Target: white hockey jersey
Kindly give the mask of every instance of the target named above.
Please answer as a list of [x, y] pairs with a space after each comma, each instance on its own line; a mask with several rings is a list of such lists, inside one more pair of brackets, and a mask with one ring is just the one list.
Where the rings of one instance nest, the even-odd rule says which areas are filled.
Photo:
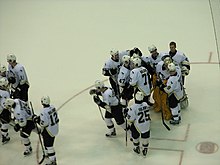
[[189, 61], [187, 57], [186, 57], [184, 53], [177, 50], [176, 54], [172, 56], [171, 57], [173, 61], [174, 64], [178, 64], [181, 68], [181, 63], [184, 61]]
[[102, 74], [105, 75], [105, 71], [108, 70], [113, 69], [117, 69], [117, 74], [109, 76], [117, 83], [117, 78], [119, 70], [121, 65], [120, 60], [117, 62], [111, 59], [111, 58], [107, 61], [106, 61], [102, 70]]
[[101, 92], [102, 98], [103, 98], [103, 102], [104, 102], [109, 106], [115, 106], [119, 104], [119, 100], [118, 99], [115, 95], [114, 90], [113, 92], [112, 88], [108, 87], [106, 88], [108, 89], [103, 92]]
[[162, 57], [167, 54], [163, 53], [159, 53], [157, 57], [155, 58], [153, 58], [151, 54], [148, 58], [148, 59], [151, 65], [154, 69], [156, 69], [156, 65], [161, 61], [162, 61]]
[[126, 85], [124, 84], [129, 84], [130, 76], [130, 69], [127, 68], [123, 65], [122, 65], [119, 71], [118, 78], [118, 82], [119, 86], [123, 87], [124, 86]]
[[26, 83], [29, 84], [28, 79], [26, 72], [24, 68], [21, 64], [17, 63], [15, 67], [13, 69], [11, 65], [8, 65], [8, 72], [7, 76], [10, 77], [14, 77], [16, 81], [14, 82], [16, 83], [12, 84], [12, 87], [15, 88], [20, 84], [21, 85], [22, 85]]
[[[177, 74], [175, 75], [171, 75], [168, 79], [166, 86], [164, 89], [165, 92], [169, 95], [173, 93], [174, 93], [174, 94], [179, 101], [183, 96], [183, 89], [181, 75], [181, 71], [179, 74], [177, 70]], [[179, 69], [180, 71], [180, 68]]]
[[150, 95], [150, 88], [148, 76], [148, 72], [146, 68], [144, 67], [137, 67], [139, 68], [134, 68], [130, 73], [130, 83], [129, 81], [130, 85], [131, 85], [135, 87], [135, 86], [147, 96]]
[[10, 98], [10, 95], [8, 91], [0, 89], [0, 115], [2, 112], [4, 108], [5, 110], [4, 103], [7, 98]]
[[52, 105], [48, 106], [50, 107], [46, 107], [41, 110], [40, 117], [40, 125], [46, 129], [49, 134], [53, 137], [57, 135], [59, 131], [59, 119], [58, 114], [55, 107]]
[[134, 122], [134, 124], [136, 128], [140, 133], [144, 133], [150, 130], [150, 113], [149, 109], [150, 109], [149, 105], [145, 102], [140, 103], [142, 104], [136, 104], [136, 103], [134, 104], [129, 108], [128, 115], [127, 117], [129, 122]]
[[18, 124], [22, 127], [26, 126], [27, 120], [32, 120], [32, 114], [31, 110], [26, 102], [23, 101], [19, 99], [14, 99], [15, 105], [16, 103], [14, 110], [14, 114], [15, 118], [18, 122]]
[[156, 69], [156, 73], [158, 78], [162, 80], [167, 80], [168, 79], [170, 75], [168, 71], [167, 70], [164, 65], [164, 61], [161, 61], [157, 64]]

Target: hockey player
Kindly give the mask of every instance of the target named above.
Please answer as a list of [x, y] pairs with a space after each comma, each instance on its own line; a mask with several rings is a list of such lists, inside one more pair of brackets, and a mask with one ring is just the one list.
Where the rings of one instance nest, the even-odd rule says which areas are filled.
[[130, 69], [131, 71], [130, 64], [130, 56], [126, 55], [125, 54], [122, 58], [122, 62], [123, 64], [120, 69], [119, 72], [118, 77], [118, 81], [120, 92], [121, 100], [120, 102], [122, 106], [126, 107], [128, 103], [128, 101], [132, 99], [134, 97], [132, 96], [134, 91], [133, 87], [129, 85], [130, 75]]
[[147, 69], [145, 67], [141, 66], [141, 62], [142, 62], [140, 58], [135, 58], [131, 61], [134, 69], [131, 70], [130, 75], [130, 80], [129, 84], [137, 89], [134, 90], [136, 90], [135, 93], [138, 91], [142, 91], [144, 94], [144, 101], [145, 101], [149, 104], [147, 105], [152, 105], [152, 103], [150, 101], [150, 89], [148, 73]]
[[11, 96], [13, 99], [18, 98], [22, 100], [27, 102], [28, 100], [28, 94], [29, 84], [28, 79], [24, 66], [18, 63], [17, 64], [16, 57], [14, 54], [10, 54], [8, 55], [7, 56], [7, 61], [9, 65], [8, 66], [8, 80], [11, 85], [11, 87], [15, 90], [12, 90]]
[[35, 127], [34, 123], [32, 119], [32, 113], [27, 103], [19, 99], [13, 99], [9, 98], [5, 100], [4, 104], [6, 109], [11, 110], [9, 109], [13, 109], [14, 111], [14, 113], [15, 119], [17, 123], [14, 127], [14, 129], [16, 132], [20, 131], [20, 136], [25, 147], [24, 156], [30, 155], [32, 153], [32, 149], [31, 144], [29, 137], [32, 131]]
[[178, 74], [177, 69], [177, 68], [174, 63], [169, 63], [168, 66], [168, 70], [170, 75], [165, 86], [163, 83], [160, 87], [161, 90], [165, 91], [168, 95], [168, 99], [169, 105], [172, 115], [172, 120], [170, 120], [170, 124], [179, 124], [181, 119], [180, 112], [180, 104], [179, 102], [180, 100], [183, 96], [183, 88], [181, 82], [181, 74]]
[[172, 59], [174, 64], [178, 64], [180, 66], [182, 74], [182, 78], [183, 84], [184, 86], [185, 76], [187, 76], [189, 74], [190, 66], [189, 60], [184, 53], [179, 51], [179, 50], [176, 49], [176, 43], [173, 41], [169, 43], [169, 49], [170, 47], [169, 55], [170, 55]]
[[144, 97], [144, 95], [142, 92], [138, 91], [135, 95], [135, 103], [128, 109], [128, 113], [127, 118], [129, 123], [131, 123], [131, 128], [130, 128], [133, 140], [133, 144], [134, 146], [133, 151], [138, 154], [140, 154], [140, 137], [142, 140], [142, 153], [145, 158], [146, 155], [148, 150], [150, 134], [150, 111], [150, 107], [147, 103], [143, 101]]
[[0, 65], [0, 78], [5, 77], [7, 77], [7, 69], [5, 65]]
[[111, 50], [110, 52], [111, 58], [107, 61], [105, 63], [104, 67], [102, 69], [102, 74], [105, 76], [109, 76], [109, 81], [117, 97], [118, 96], [119, 98], [119, 87], [117, 82], [117, 78], [118, 74], [121, 64], [119, 55], [119, 51], [115, 50]]
[[172, 41], [172, 42], [169, 43], [169, 47], [170, 49], [169, 54], [170, 54], [172, 59], [174, 63], [179, 65], [181, 69], [182, 75], [183, 92], [184, 94], [183, 98], [180, 101], [181, 109], [184, 109], [188, 107], [188, 98], [186, 92], [186, 90], [184, 86], [185, 82], [185, 76], [189, 75], [190, 67], [190, 65], [188, 57], [186, 57], [186, 55], [182, 52], [180, 52], [180, 51], [176, 49], [176, 43]]
[[[112, 137], [116, 136], [116, 132], [114, 124], [112, 119], [114, 118], [117, 124], [118, 125], [122, 127], [125, 131], [127, 129], [126, 126], [122, 111], [122, 107], [120, 103], [118, 98], [115, 96], [114, 91], [112, 88], [105, 86], [103, 82], [99, 80], [98, 79], [95, 83], [95, 89], [91, 89], [89, 93], [91, 94], [89, 95], [93, 95], [93, 99], [96, 104], [101, 107], [105, 109], [105, 115], [104, 119], [106, 124], [109, 131], [110, 132], [106, 133], [106, 137]], [[102, 100], [100, 99], [98, 95], [102, 96]]]
[[163, 112], [163, 116], [165, 120], [170, 120], [172, 116], [168, 103], [168, 97], [167, 93], [160, 89], [159, 86], [163, 84], [165, 85], [166, 84], [168, 79], [170, 75], [169, 71], [168, 70], [168, 64], [172, 62], [172, 60], [169, 55], [165, 56], [164, 56], [162, 61], [159, 62], [156, 67], [157, 80], [156, 81], [156, 90], [158, 90], [159, 95], [157, 97], [157, 108], [159, 108], [154, 110], [157, 112], [161, 111], [162, 114]]
[[154, 101], [154, 103], [153, 108], [155, 112], [159, 112], [160, 110], [161, 105], [160, 104], [160, 98], [159, 89], [156, 85], [157, 76], [156, 71], [156, 67], [159, 62], [163, 60], [162, 59], [165, 54], [166, 53], [159, 53], [156, 46], [154, 45], [152, 45], [148, 47], [148, 49], [151, 55], [148, 58], [149, 62], [151, 65], [154, 71], [154, 73], [153, 73], [151, 78], [153, 90], [152, 89], [153, 95], [152, 94]]
[[9, 142], [10, 138], [8, 132], [9, 123], [11, 119], [10, 118], [11, 114], [9, 110], [5, 108], [5, 107], [4, 103], [6, 99], [10, 98], [10, 95], [8, 89], [8, 80], [4, 77], [0, 79], [0, 116], [1, 128], [2, 140], [2, 144], [7, 144], [5, 143]]
[[41, 103], [43, 107], [43, 108], [41, 111], [40, 116], [36, 116], [34, 117], [34, 121], [39, 124], [42, 128], [42, 130], [41, 134], [43, 138], [44, 148], [45, 146], [45, 152], [47, 155], [49, 159], [46, 165], [57, 165], [57, 164], [54, 146], [55, 137], [56, 137], [59, 131], [59, 119], [58, 114], [55, 107], [54, 106], [50, 104], [50, 100], [49, 96], [43, 96], [41, 99]]

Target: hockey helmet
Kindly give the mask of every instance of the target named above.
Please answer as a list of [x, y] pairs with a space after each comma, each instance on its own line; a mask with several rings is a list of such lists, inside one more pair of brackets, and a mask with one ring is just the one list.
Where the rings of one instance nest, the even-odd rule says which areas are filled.
[[143, 92], [139, 91], [135, 94], [135, 99], [138, 101], [142, 101], [144, 99], [144, 95]]
[[48, 96], [43, 96], [41, 99], [41, 104], [44, 105], [50, 105], [50, 97]]
[[152, 45], [148, 47], [148, 49], [150, 53], [157, 50], [156, 46], [154, 45]]
[[7, 57], [7, 62], [12, 62], [16, 61], [16, 56], [13, 54], [8, 54]]
[[7, 98], [4, 103], [5, 108], [8, 109], [12, 108], [13, 104], [14, 104], [14, 100], [10, 98]]
[[125, 54], [122, 58], [123, 65], [124, 64], [128, 64], [130, 61], [130, 56], [126, 55]]
[[110, 55], [113, 56], [120, 54], [119, 53], [119, 51], [114, 49], [110, 50]]
[[139, 58], [135, 58], [132, 60], [134, 67], [140, 67], [141, 65], [141, 59]]
[[170, 63], [172, 63], [172, 60], [170, 56], [168, 55], [166, 55], [162, 57], [162, 59], [164, 63], [166, 66]]
[[3, 77], [0, 79], [0, 87], [7, 87], [9, 82], [8, 82], [7, 78]]
[[3, 73], [7, 71], [7, 69], [5, 65], [1, 65], [0, 68], [0, 73]]
[[104, 83], [102, 81], [98, 80], [96, 80], [95, 83], [95, 87], [96, 89], [100, 89], [104, 87]]
[[176, 71], [176, 67], [174, 63], [169, 63], [168, 66], [168, 71], [171, 72], [175, 72]]

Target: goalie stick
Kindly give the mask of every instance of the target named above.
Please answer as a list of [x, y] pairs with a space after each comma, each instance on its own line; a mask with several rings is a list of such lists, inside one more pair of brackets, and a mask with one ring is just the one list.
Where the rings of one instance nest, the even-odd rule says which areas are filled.
[[[165, 123], [164, 118], [163, 110], [161, 108], [161, 117], [162, 123], [167, 130], [170, 131], [171, 130], [169, 126]], [[160, 103], [162, 103], [161, 96], [160, 97]], [[160, 96], [162, 91], [160, 90], [159, 90], [159, 91]]]
[[[38, 129], [37, 122], [36, 124], [33, 120], [35, 127], [36, 127], [39, 139], [43, 154], [43, 155], [42, 159], [38, 162], [38, 164], [42, 164], [44, 160], [46, 157], [45, 151], [43, 145], [42, 138], [41, 140], [40, 130]], [[33, 109], [32, 102], [30, 102], [31, 109], [33, 116], [34, 114], [34, 110]]]
[[161, 110], [161, 113], [162, 123], [169, 132], [171, 130], [169, 126], [165, 123], [164, 119], [163, 110]]

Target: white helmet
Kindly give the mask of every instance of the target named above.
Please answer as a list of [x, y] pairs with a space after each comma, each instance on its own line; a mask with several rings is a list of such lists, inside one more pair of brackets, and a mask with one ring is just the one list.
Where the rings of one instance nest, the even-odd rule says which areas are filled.
[[157, 50], [156, 46], [154, 45], [152, 45], [148, 47], [149, 52], [152, 52]]
[[130, 61], [130, 56], [126, 55], [125, 54], [122, 58], [122, 60], [123, 64], [131, 62]]
[[50, 105], [50, 97], [48, 96], [43, 96], [41, 99], [41, 104], [44, 105]]
[[5, 65], [1, 65], [0, 68], [0, 73], [3, 73], [7, 71], [7, 69]]
[[7, 57], [7, 61], [16, 61], [16, 56], [13, 54], [8, 54]]
[[9, 82], [8, 82], [7, 78], [3, 77], [0, 79], [0, 87], [7, 87]]
[[168, 71], [171, 72], [175, 72], [176, 71], [176, 67], [174, 63], [169, 63], [168, 66]]
[[12, 108], [13, 104], [14, 104], [14, 100], [10, 98], [7, 98], [4, 103], [5, 108], [7, 109]]
[[139, 91], [135, 94], [135, 99], [138, 101], [142, 101], [144, 99], [144, 95], [143, 92]]
[[134, 65], [134, 67], [140, 67], [141, 65], [141, 59], [139, 58], [134, 58], [132, 61]]
[[96, 89], [100, 89], [104, 87], [104, 83], [102, 81], [98, 80], [96, 80], [95, 83], [95, 87]]
[[114, 56], [119, 54], [119, 51], [114, 49], [113, 48], [110, 52], [110, 55]]
[[168, 64], [172, 63], [172, 60], [170, 56], [165, 56], [165, 58], [163, 60], [165, 65], [169, 65]]

